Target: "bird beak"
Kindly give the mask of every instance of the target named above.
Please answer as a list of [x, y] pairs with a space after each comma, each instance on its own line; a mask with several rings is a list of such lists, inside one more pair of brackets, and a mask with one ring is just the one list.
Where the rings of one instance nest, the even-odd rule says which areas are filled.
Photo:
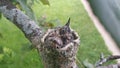
[[65, 26], [68, 26], [69, 28], [70, 24], [70, 19], [69, 17], [67, 24], [66, 22]]

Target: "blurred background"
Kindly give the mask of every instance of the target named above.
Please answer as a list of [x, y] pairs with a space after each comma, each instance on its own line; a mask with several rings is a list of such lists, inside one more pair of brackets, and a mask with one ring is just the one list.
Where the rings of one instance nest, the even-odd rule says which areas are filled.
[[111, 35], [118, 45], [120, 48], [120, 1], [118, 0], [96, 0], [98, 1], [94, 0], [88, 0], [93, 11], [96, 16], [98, 17], [102, 24]]

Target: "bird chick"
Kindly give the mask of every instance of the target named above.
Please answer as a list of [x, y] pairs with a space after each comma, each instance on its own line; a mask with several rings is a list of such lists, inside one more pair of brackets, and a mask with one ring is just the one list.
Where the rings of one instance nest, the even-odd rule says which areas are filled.
[[63, 27], [57, 27], [57, 28], [52, 30], [48, 35], [45, 40], [46, 40], [47, 43], [50, 42], [49, 45], [50, 43], [53, 47], [57, 48], [61, 48], [73, 41], [75, 39], [74, 36], [73, 30], [72, 32], [69, 25], [70, 25], [70, 17], [68, 21]]
[[71, 29], [70, 28], [70, 17], [68, 21], [63, 27], [60, 28], [59, 32], [62, 42], [63, 40], [63, 45], [65, 45], [69, 43], [74, 39], [72, 33]]

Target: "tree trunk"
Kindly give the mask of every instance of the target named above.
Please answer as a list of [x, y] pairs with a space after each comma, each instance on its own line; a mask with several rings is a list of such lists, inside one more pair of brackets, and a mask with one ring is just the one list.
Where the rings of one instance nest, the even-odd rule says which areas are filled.
[[42, 28], [41, 28], [32, 20], [26, 15], [22, 12], [9, 2], [9, 0], [0, 0], [0, 11], [4, 16], [5, 17], [17, 26], [25, 35], [28, 40], [30, 40], [30, 41], [33, 45], [34, 46], [37, 48], [38, 52], [42, 58], [43, 62], [45, 68], [78, 68], [78, 67], [76, 63], [76, 55], [78, 48], [79, 43], [79, 39], [78, 34], [74, 31], [70, 29], [69, 24], [70, 22], [70, 18], [68, 22], [65, 26], [56, 28], [54, 29], [49, 29], [48, 31], [44, 33]]

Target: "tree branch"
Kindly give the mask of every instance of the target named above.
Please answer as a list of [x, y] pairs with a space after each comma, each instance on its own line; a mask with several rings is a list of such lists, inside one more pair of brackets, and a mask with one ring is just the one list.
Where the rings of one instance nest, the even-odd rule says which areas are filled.
[[110, 64], [112, 65], [104, 66], [99, 66], [95, 68], [120, 68], [120, 64]]
[[120, 64], [112, 64], [107, 66], [103, 66], [101, 65], [111, 60], [113, 60], [120, 59], [120, 56], [118, 55], [108, 56], [110, 57], [105, 58], [103, 54], [100, 55], [100, 59], [96, 64], [96, 68], [120, 68]]
[[105, 63], [111, 60], [113, 60], [120, 59], [120, 56], [118, 55], [110, 56], [106, 58], [105, 58], [103, 54], [100, 55], [100, 60], [96, 63], [96, 67], [100, 66]]
[[13, 22], [16, 26], [20, 28], [28, 39], [29, 40], [35, 45], [38, 45], [39, 43], [40, 38], [42, 37], [43, 32], [41, 28], [32, 20], [26, 15], [21, 11], [15, 7], [15, 6], [11, 4], [9, 0], [0, 0], [0, 12], [9, 20]]

